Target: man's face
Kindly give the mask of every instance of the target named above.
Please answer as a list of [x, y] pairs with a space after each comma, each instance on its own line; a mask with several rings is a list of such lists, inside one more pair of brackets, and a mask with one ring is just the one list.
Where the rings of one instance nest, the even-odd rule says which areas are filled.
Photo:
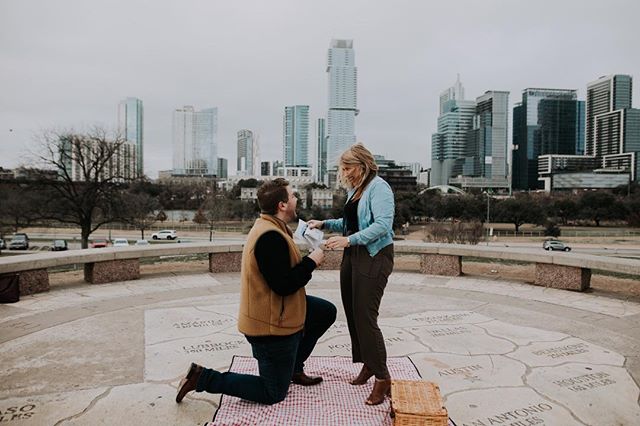
[[290, 186], [287, 186], [288, 200], [286, 204], [283, 212], [287, 218], [287, 222], [294, 221], [297, 217], [296, 209], [297, 207], [297, 198], [294, 194]]

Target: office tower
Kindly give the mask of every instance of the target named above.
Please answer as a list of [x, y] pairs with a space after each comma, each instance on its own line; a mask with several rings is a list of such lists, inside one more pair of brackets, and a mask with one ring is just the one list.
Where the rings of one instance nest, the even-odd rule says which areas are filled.
[[317, 160], [316, 164], [317, 169], [316, 174], [316, 181], [322, 183], [327, 184], [327, 150], [326, 127], [326, 120], [323, 118], [319, 118], [317, 121]]
[[512, 183], [513, 189], [528, 190], [542, 189], [543, 185], [538, 179], [538, 156], [550, 154], [576, 155], [578, 151], [582, 149], [584, 142], [579, 139], [585, 134], [580, 131], [580, 126], [585, 120], [579, 115], [583, 112], [576, 90], [528, 88], [522, 91], [522, 102], [516, 105], [513, 110], [513, 142]]
[[136, 166], [136, 173], [138, 178], [144, 176], [143, 145], [143, 104], [140, 99], [133, 97], [129, 97], [119, 102], [118, 108], [118, 129], [121, 134], [127, 141], [135, 146]]
[[352, 40], [339, 40], [333, 39], [328, 52], [327, 68], [328, 78], [328, 101], [327, 130], [327, 170], [335, 168], [340, 155], [350, 146], [356, 142], [355, 131], [355, 117], [359, 112], [357, 108], [357, 69], [355, 65], [355, 56]]
[[217, 108], [210, 108], [197, 111], [191, 106], [186, 106], [173, 112], [173, 119], [173, 175], [208, 176], [217, 175]]
[[455, 84], [449, 88], [443, 91], [440, 95], [439, 114], [442, 115], [445, 111], [445, 106], [447, 102], [452, 100], [456, 101], [460, 101], [464, 100], [464, 88], [460, 80], [460, 76], [461, 75], [457, 74], [457, 79]]
[[[587, 85], [584, 155], [567, 156], [557, 155], [541, 156], [538, 161], [539, 179], [545, 182], [545, 189], [549, 191], [559, 189], [578, 189], [613, 188], [619, 185], [621, 181], [636, 181], [640, 173], [640, 165], [638, 159], [640, 155], [640, 110], [632, 108], [632, 76], [617, 74], [601, 77]], [[578, 153], [582, 152], [582, 147], [578, 147]]]
[[507, 142], [508, 100], [509, 91], [488, 91], [483, 95], [476, 98], [475, 114], [473, 118], [473, 128], [467, 132], [466, 150], [462, 175], [448, 180], [450, 184], [459, 185], [463, 188], [497, 189], [504, 190], [510, 188], [510, 179], [507, 158], [508, 149]]
[[587, 85], [586, 114], [586, 138], [585, 155], [594, 156], [598, 156], [596, 144], [595, 127], [597, 115], [607, 113], [618, 110], [632, 108], [632, 77], [629, 75], [610, 75], [601, 77]]
[[272, 163], [269, 161], [262, 161], [261, 164], [261, 169], [260, 176], [270, 176], [272, 175], [271, 170]]
[[478, 160], [479, 170], [479, 176], [489, 179], [498, 183], [507, 181], [509, 173], [507, 158], [508, 149], [507, 138], [508, 110], [508, 101], [509, 91], [488, 91], [476, 99], [476, 113], [473, 127], [477, 143], [477, 148], [470, 151]]
[[218, 170], [217, 177], [221, 179], [227, 179], [228, 177], [228, 160], [225, 158], [219, 157], [218, 160]]
[[309, 105], [296, 105], [294, 106], [286, 106], [283, 121], [283, 159], [285, 167], [309, 167]]
[[238, 175], [254, 175], [255, 144], [254, 133], [250, 130], [246, 129], [242, 129], [237, 132], [237, 171]]
[[440, 96], [440, 115], [438, 119], [438, 128], [437, 133], [433, 134], [431, 151], [432, 166], [431, 181], [432, 185], [445, 185], [449, 183], [449, 179], [462, 174], [464, 161], [467, 149], [467, 132], [471, 129], [476, 105], [474, 101], [464, 101], [464, 89], [458, 77], [455, 85], [443, 91]]

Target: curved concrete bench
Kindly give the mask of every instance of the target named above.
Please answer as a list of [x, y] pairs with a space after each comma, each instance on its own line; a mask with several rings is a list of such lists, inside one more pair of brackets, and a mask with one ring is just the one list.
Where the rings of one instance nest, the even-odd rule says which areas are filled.
[[[48, 268], [77, 264], [84, 264], [84, 281], [95, 284], [136, 279], [140, 276], [139, 260], [143, 258], [197, 254], [209, 254], [209, 271], [214, 272], [239, 272], [243, 244], [201, 243], [183, 243], [137, 247], [104, 248], [42, 253], [14, 256], [0, 259], [0, 275], [19, 273], [20, 292], [24, 295], [49, 290]], [[420, 271], [425, 274], [451, 276], [462, 275], [462, 257], [473, 257], [494, 260], [509, 260], [536, 263], [535, 284], [550, 287], [572, 290], [583, 291], [589, 288], [592, 269], [629, 274], [640, 276], [640, 261], [636, 260], [572, 253], [549, 252], [533, 249], [445, 244], [398, 242], [395, 246], [395, 253], [402, 255], [416, 255], [420, 257]], [[342, 251], [327, 251], [321, 269], [339, 269]]]

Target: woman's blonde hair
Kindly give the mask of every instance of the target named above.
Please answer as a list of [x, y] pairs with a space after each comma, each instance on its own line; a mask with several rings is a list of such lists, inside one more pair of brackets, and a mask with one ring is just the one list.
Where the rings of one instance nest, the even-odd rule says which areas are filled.
[[353, 199], [359, 199], [367, 185], [377, 173], [378, 167], [371, 152], [361, 143], [357, 143], [349, 147], [340, 157], [339, 162], [340, 168], [339, 179], [340, 185], [352, 190], [351, 183], [346, 180], [342, 168], [345, 166], [356, 166], [360, 173], [359, 179], [353, 186], [356, 190]]

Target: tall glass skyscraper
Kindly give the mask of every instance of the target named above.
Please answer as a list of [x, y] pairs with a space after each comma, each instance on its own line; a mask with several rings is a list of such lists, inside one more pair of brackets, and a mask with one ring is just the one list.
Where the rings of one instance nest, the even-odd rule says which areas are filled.
[[464, 187], [497, 188], [506, 188], [510, 185], [507, 157], [508, 148], [507, 141], [508, 109], [508, 98], [509, 92], [503, 91], [488, 91], [476, 98], [476, 107], [473, 119], [473, 128], [467, 134], [466, 156], [463, 168], [463, 178], [450, 180], [450, 183], [460, 184]]
[[283, 159], [285, 167], [309, 167], [309, 105], [296, 105], [294, 106], [286, 106], [283, 121]]
[[328, 52], [327, 68], [328, 78], [328, 95], [327, 138], [327, 168], [332, 169], [336, 167], [339, 156], [350, 146], [356, 142], [355, 129], [355, 117], [358, 113], [357, 104], [357, 69], [355, 65], [355, 56], [352, 40], [337, 40], [333, 39]]
[[559, 154], [576, 155], [583, 147], [584, 141], [579, 139], [585, 134], [580, 131], [580, 125], [584, 123], [584, 118], [579, 115], [585, 112], [577, 98], [577, 90], [528, 88], [522, 91], [522, 102], [516, 105], [513, 110], [513, 136], [512, 181], [513, 189], [528, 190], [539, 189], [543, 188], [543, 183], [538, 180], [538, 156], [549, 154]]
[[210, 176], [217, 175], [218, 170], [217, 151], [217, 133], [218, 117], [217, 108], [210, 108], [197, 111], [191, 106], [184, 106], [183, 108], [175, 110], [173, 116], [173, 175], [200, 176]]
[[253, 175], [255, 171], [254, 172], [255, 143], [253, 131], [246, 129], [242, 129], [237, 132], [237, 171], [239, 175]]
[[316, 131], [317, 135], [317, 162], [316, 166], [317, 168], [316, 177], [317, 181], [326, 184], [328, 183], [327, 178], [327, 149], [326, 126], [326, 120], [323, 118], [319, 118], [317, 121], [317, 127]]
[[118, 108], [118, 128], [124, 138], [135, 146], [136, 165], [135, 169], [137, 177], [142, 177], [144, 173], [143, 148], [143, 104], [140, 99], [133, 97], [129, 97], [119, 102]]

